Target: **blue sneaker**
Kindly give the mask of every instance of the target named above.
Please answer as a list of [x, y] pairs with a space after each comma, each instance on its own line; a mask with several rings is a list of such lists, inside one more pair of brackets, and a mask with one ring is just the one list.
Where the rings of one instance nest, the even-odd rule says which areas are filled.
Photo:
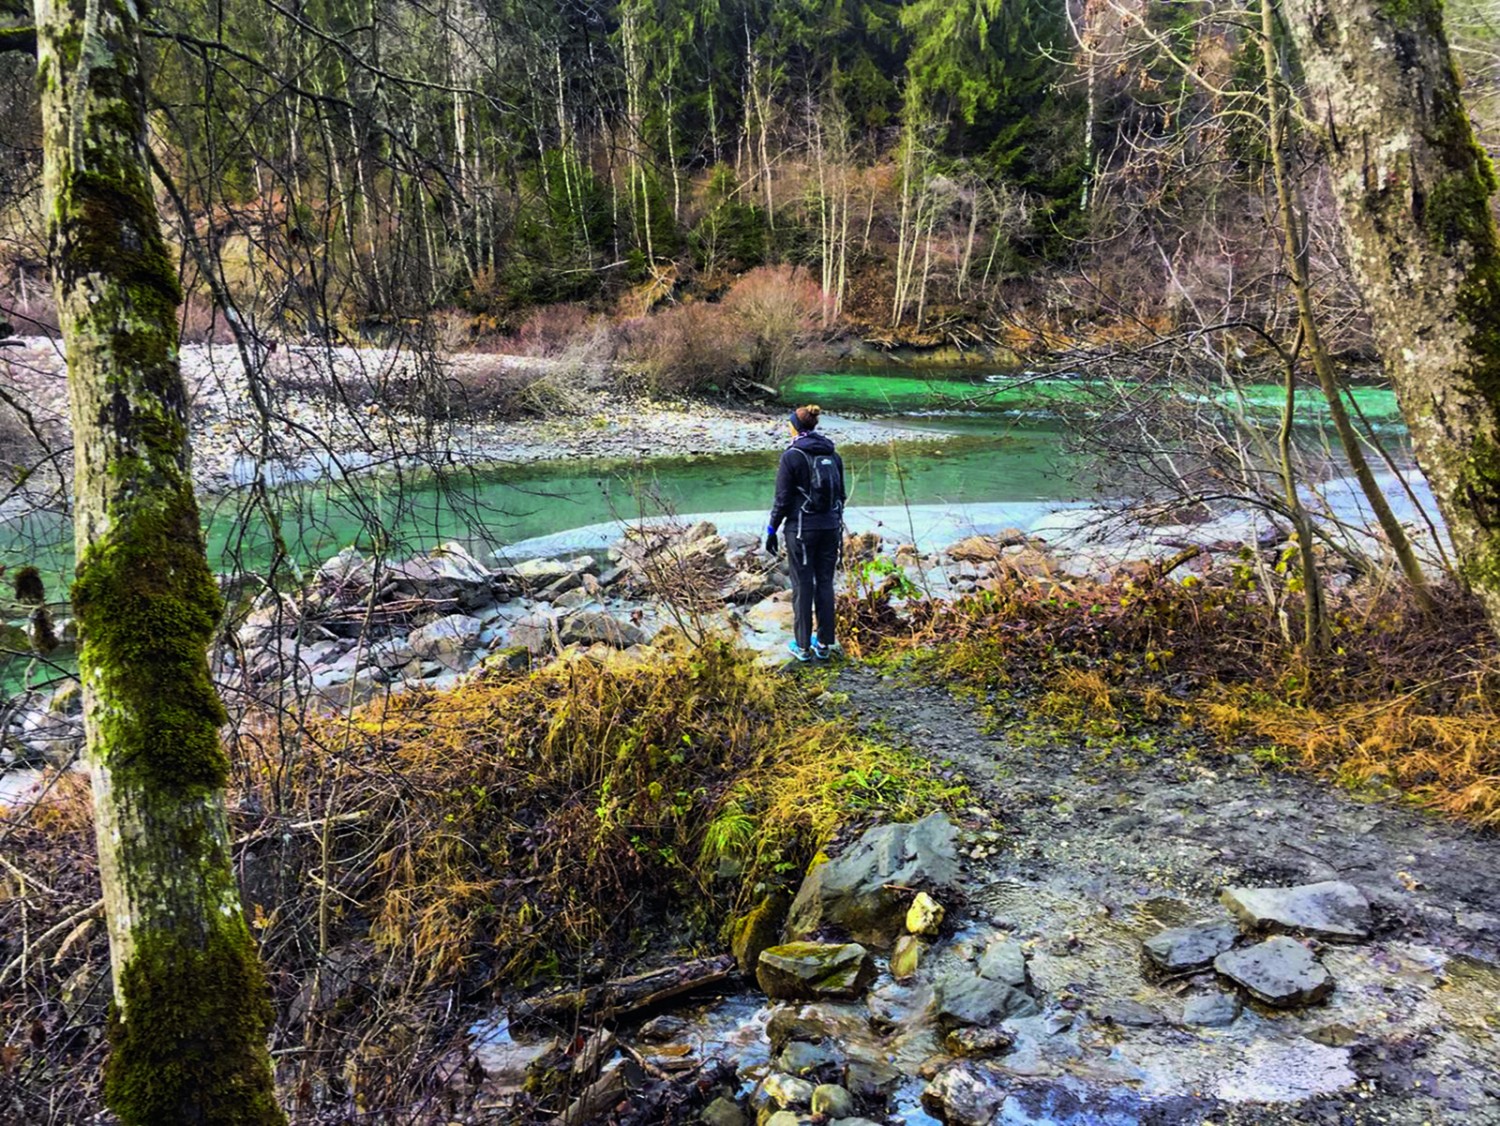
[[812, 651], [803, 648], [793, 639], [787, 643], [788, 650], [795, 660], [805, 663], [812, 659]]
[[821, 645], [817, 633], [815, 632], [811, 635], [810, 642], [810, 646], [812, 654], [817, 660], [828, 660], [832, 653], [832, 647]]

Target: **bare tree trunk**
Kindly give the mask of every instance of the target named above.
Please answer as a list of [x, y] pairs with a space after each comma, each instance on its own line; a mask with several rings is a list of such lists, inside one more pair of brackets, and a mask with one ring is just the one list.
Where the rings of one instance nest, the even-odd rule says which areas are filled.
[[74, 442], [77, 575], [73, 593], [101, 876], [113, 967], [112, 1053], [105, 1074], [105, 1099], [126, 1126], [195, 1123], [259, 1126], [284, 1121], [275, 1101], [265, 1041], [273, 1013], [234, 879], [223, 802], [228, 765], [217, 731], [225, 716], [210, 677], [206, 651], [222, 606], [207, 558], [189, 471], [187, 397], [177, 361], [175, 313], [181, 297], [148, 182], [138, 6], [128, 0], [37, 0], [38, 66], [44, 121], [44, 181], [55, 290], [66, 347]]
[[1276, 191], [1283, 233], [1285, 261], [1291, 276], [1301, 332], [1341, 444], [1356, 479], [1422, 609], [1432, 611], [1433, 603], [1422, 568], [1407, 534], [1378, 485], [1344, 405], [1338, 377], [1322, 338], [1312, 297], [1306, 237], [1286, 164], [1279, 67], [1275, 41], [1271, 0], [1262, 0], [1262, 52], [1268, 110], [1269, 137]]
[[1443, 29], [1439, 0], [1280, 0], [1307, 82], [1304, 103], [1309, 117], [1322, 129], [1351, 263], [1370, 314], [1376, 339], [1411, 432], [1418, 461], [1431, 483], [1458, 555], [1461, 574], [1482, 600], [1492, 626], [1500, 627], [1500, 251], [1489, 201], [1496, 188], [1495, 172], [1477, 141], [1460, 97], [1458, 77]]

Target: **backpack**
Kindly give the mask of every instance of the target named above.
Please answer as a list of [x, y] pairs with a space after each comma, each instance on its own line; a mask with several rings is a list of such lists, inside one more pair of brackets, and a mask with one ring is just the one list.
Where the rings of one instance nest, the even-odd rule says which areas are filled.
[[842, 475], [838, 460], [830, 454], [809, 455], [805, 450], [798, 450], [809, 464], [810, 479], [808, 488], [800, 490], [804, 498], [800, 512], [810, 514], [821, 514], [842, 511], [843, 505]]

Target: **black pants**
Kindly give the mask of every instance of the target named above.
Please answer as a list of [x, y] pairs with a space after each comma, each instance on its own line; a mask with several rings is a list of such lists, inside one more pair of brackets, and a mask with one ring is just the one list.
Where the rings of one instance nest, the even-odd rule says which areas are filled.
[[819, 643], [825, 647], [836, 641], [834, 581], [842, 544], [842, 530], [838, 528], [813, 530], [805, 529], [798, 540], [794, 524], [788, 531], [786, 543], [792, 578], [795, 639], [800, 647], [809, 648], [815, 610]]

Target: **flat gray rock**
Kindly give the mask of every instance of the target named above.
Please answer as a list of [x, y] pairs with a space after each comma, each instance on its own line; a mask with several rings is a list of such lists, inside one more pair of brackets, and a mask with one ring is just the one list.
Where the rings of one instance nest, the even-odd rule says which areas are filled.
[[1150, 968], [1165, 974], [1187, 973], [1208, 967], [1219, 954], [1231, 949], [1238, 934], [1238, 929], [1231, 921], [1212, 921], [1167, 929], [1145, 940], [1142, 945], [1144, 955]]
[[1227, 888], [1220, 894], [1223, 905], [1247, 927], [1253, 930], [1297, 934], [1336, 940], [1362, 939], [1369, 935], [1371, 927], [1370, 907], [1365, 897], [1354, 885], [1341, 881], [1324, 882], [1291, 887]]
[[1013, 940], [995, 940], [988, 945], [978, 961], [978, 972], [981, 977], [1019, 988], [1026, 984], [1026, 959], [1020, 944]]
[[938, 1020], [946, 1027], [965, 1025], [989, 1027], [1011, 1017], [1034, 1016], [1040, 1011], [1032, 998], [1013, 986], [981, 977], [971, 972], [958, 971], [945, 976], [935, 983]]
[[1181, 1023], [1186, 1026], [1209, 1027], [1221, 1027], [1232, 1023], [1240, 1014], [1242, 1006], [1237, 996], [1227, 993], [1215, 992], [1190, 997], [1184, 1005]]
[[1333, 992], [1334, 982], [1328, 971], [1300, 941], [1284, 936], [1274, 936], [1256, 945], [1223, 953], [1215, 959], [1214, 966], [1219, 973], [1244, 989], [1253, 997], [1274, 1007], [1293, 1007], [1322, 1001]]
[[451, 614], [435, 620], [411, 632], [407, 639], [408, 646], [420, 658], [438, 661], [453, 669], [461, 662], [462, 657], [476, 646], [483, 626], [478, 618], [462, 614]]
[[837, 1054], [825, 1045], [791, 1040], [776, 1058], [774, 1065], [779, 1072], [805, 1079], [816, 1072], [835, 1067], [839, 1061]]

